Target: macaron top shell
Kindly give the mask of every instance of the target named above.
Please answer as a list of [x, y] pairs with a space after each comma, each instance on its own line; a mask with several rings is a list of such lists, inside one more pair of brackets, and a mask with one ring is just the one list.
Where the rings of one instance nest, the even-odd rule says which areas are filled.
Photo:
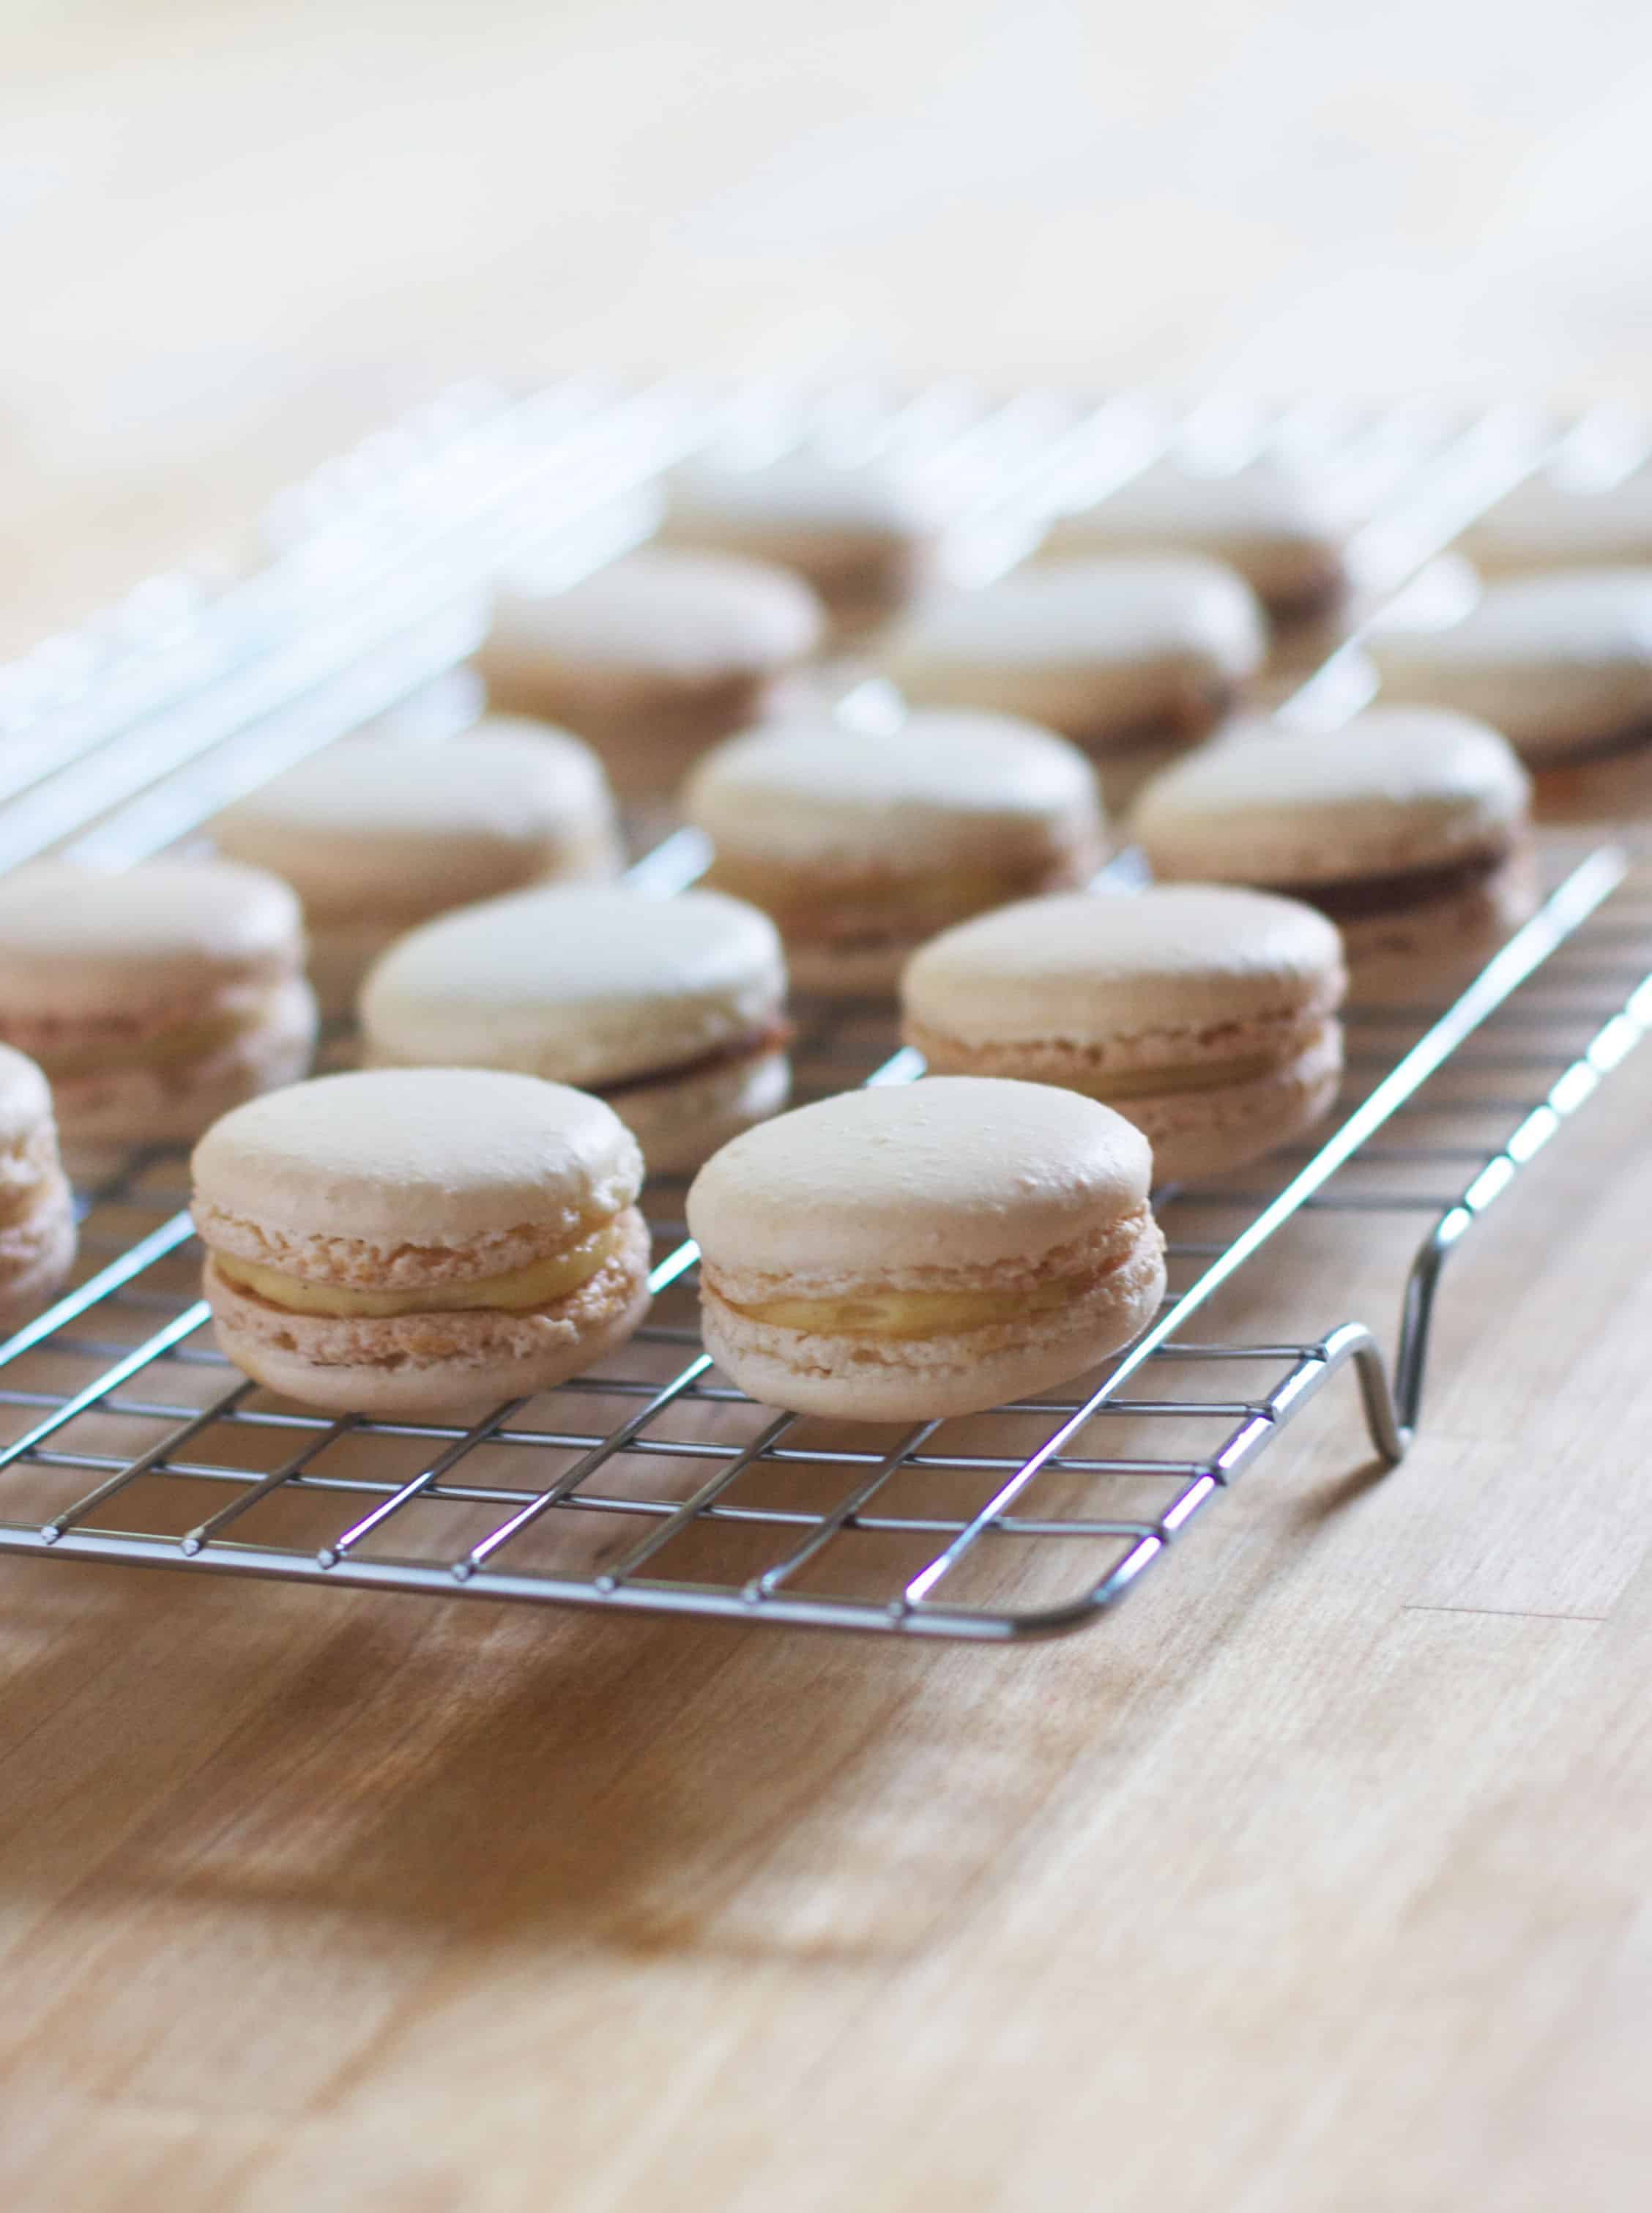
[[825, 632], [825, 614], [814, 592], [789, 570], [740, 556], [664, 548], [630, 555], [558, 593], [535, 593], [526, 578], [505, 579], [497, 595], [492, 644], [572, 666], [708, 680], [741, 672], [776, 670], [794, 665], [814, 650]]
[[1331, 733], [1302, 735], [1261, 723], [1245, 725], [1231, 739], [1188, 755], [1148, 784], [1137, 799], [1130, 826], [1157, 871], [1167, 875], [1296, 885], [1429, 867], [1507, 840], [1525, 823], [1531, 780], [1503, 737], [1487, 726], [1444, 709], [1377, 707]]
[[642, 1160], [631, 1135], [601, 1100], [533, 1076], [488, 1070], [436, 1068], [373, 1070], [326, 1076], [265, 1094], [223, 1117], [198, 1143], [192, 1160], [198, 1222], [227, 1250], [246, 1245], [223, 1228], [240, 1222], [273, 1248], [314, 1239], [321, 1254], [339, 1240], [387, 1246], [417, 1259], [419, 1248], [451, 1248], [518, 1231], [526, 1224], [566, 1231], [593, 1216], [608, 1217], [632, 1203], [642, 1183]]
[[52, 1121], [51, 1090], [43, 1072], [34, 1061], [9, 1046], [0, 1044], [0, 1155], [9, 1155], [27, 1149]]
[[717, 844], [811, 863], [838, 852], [857, 857], [870, 866], [911, 869], [1002, 855], [1018, 824], [1039, 832], [1082, 814], [1086, 829], [1100, 826], [1100, 803], [1094, 770], [1079, 750], [1047, 729], [1006, 715], [936, 709], [915, 710], [894, 734], [855, 729], [825, 718], [790, 721], [731, 739], [706, 756], [686, 787], [685, 812]]
[[1134, 1214], [1146, 1205], [1150, 1174], [1150, 1147], [1133, 1125], [1097, 1102], [1054, 1087], [999, 1080], [942, 1077], [843, 1094], [777, 1118], [733, 1139], [698, 1173], [687, 1198], [688, 1228], [725, 1269], [804, 1276], [890, 1277], [1024, 1261], [1094, 1235], [1098, 1220]]
[[901, 991], [910, 1016], [967, 1045], [1058, 1041], [1083, 1045], [1333, 1008], [1344, 983], [1340, 937], [1329, 920], [1300, 902], [1234, 887], [1192, 884], [1155, 886], [1135, 894], [1080, 893], [1021, 902], [961, 924], [930, 942], [908, 963]]
[[1154, 464], [1093, 504], [1059, 516], [1052, 533], [1052, 543], [1115, 540], [1160, 544], [1181, 537], [1216, 544], [1229, 540], [1237, 545], [1276, 541], [1321, 551], [1338, 546], [1348, 526], [1322, 480], [1265, 459], [1221, 473], [1203, 473], [1167, 462]]
[[[315, 753], [224, 811], [211, 827], [220, 849], [279, 874], [298, 886], [311, 912], [377, 905], [428, 912], [440, 889], [480, 896], [546, 863], [563, 838], [573, 844], [606, 828], [613, 814], [605, 777], [594, 753], [571, 735], [525, 718], [497, 716], [444, 745], [414, 745], [389, 736], [354, 738]], [[339, 869], [340, 845], [348, 847], [348, 871]]]
[[1487, 585], [1475, 604], [1455, 624], [1426, 630], [1385, 625], [1374, 629], [1369, 645], [1386, 682], [1394, 681], [1411, 668], [1461, 672], [1568, 667], [1587, 671], [1616, 664], [1652, 662], [1652, 564], [1643, 566], [1578, 568], [1507, 578]]
[[759, 529], [902, 533], [931, 529], [945, 521], [950, 506], [936, 481], [921, 472], [875, 461], [844, 464], [822, 454], [798, 454], [749, 465], [713, 456], [685, 463], [673, 474], [670, 489], [671, 515], [686, 524], [706, 521]]
[[299, 904], [287, 884], [263, 870], [225, 862], [154, 862], [119, 873], [53, 860], [29, 863], [0, 878], [0, 1015], [70, 1020], [131, 1015], [281, 978], [296, 972], [302, 947]]
[[902, 665], [1037, 668], [1132, 665], [1185, 657], [1208, 662], [1237, 680], [1259, 668], [1268, 648], [1262, 611], [1250, 588], [1232, 570], [1196, 555], [1167, 555], [1114, 558], [1064, 558], [1018, 570], [975, 591], [938, 600], [916, 615], [891, 643], [890, 658], [898, 674]]
[[1609, 561], [1616, 558], [1636, 558], [1652, 550], [1652, 471], [1643, 466], [1615, 482], [1596, 486], [1576, 486], [1559, 482], [1545, 470], [1526, 479], [1504, 495], [1465, 535], [1464, 546], [1477, 561], [1538, 565], [1544, 562]]
[[376, 963], [363, 991], [362, 1015], [370, 1046], [405, 1061], [424, 1059], [540, 1069], [571, 1083], [599, 1083], [688, 1062], [743, 1039], [775, 1017], [785, 994], [785, 972], [778, 936], [768, 918], [744, 902], [712, 891], [690, 891], [667, 900], [625, 888], [566, 886], [526, 892], [438, 919], [404, 938]]

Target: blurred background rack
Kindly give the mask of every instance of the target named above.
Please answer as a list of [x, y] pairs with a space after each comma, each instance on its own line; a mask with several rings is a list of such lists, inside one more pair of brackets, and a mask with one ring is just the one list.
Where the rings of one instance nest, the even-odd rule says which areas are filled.
[[[0, 1351], [0, 1550], [400, 1589], [995, 1641], [1077, 1628], [1111, 1605], [1345, 1365], [1353, 1367], [1374, 1452], [1393, 1462], [1418, 1418], [1439, 1274], [1450, 1252], [1652, 1023], [1652, 898], [1627, 855], [1564, 838], [1545, 844], [1551, 892], [1542, 911], [1452, 1008], [1354, 1012], [1345, 1088], [1325, 1143], [1163, 1198], [1173, 1290], [1158, 1322], [1131, 1351], [1061, 1396], [894, 1433], [773, 1414], [724, 1386], [698, 1349], [679, 1184], [651, 1186], [657, 1305], [637, 1338], [588, 1375], [468, 1430], [324, 1418], [277, 1403], [221, 1361], [199, 1305], [178, 1156], [131, 1161], [87, 1197], [81, 1283]], [[468, 711], [450, 676], [480, 636], [488, 577], [524, 554], [570, 579], [648, 534], [659, 517], [661, 472], [680, 456], [729, 436], [855, 454], [899, 450], [950, 476], [978, 576], [1018, 558], [1050, 513], [1166, 456], [1192, 470], [1230, 468], [1268, 451], [1336, 468], [1364, 516], [1351, 552], [1366, 612], [1411, 582], [1493, 497], [1539, 464], [1623, 436], [1616, 421], [1547, 422], [1534, 410], [1236, 408], [1131, 393], [1088, 403], [1039, 392], [995, 398], [951, 384], [895, 399], [869, 386], [606, 388], [581, 381], [522, 398], [478, 387], [452, 394], [298, 486], [268, 518], [269, 561], [216, 593], [184, 576], [153, 580], [103, 622], [0, 672], [0, 867], [49, 850], [125, 863], [186, 838], [233, 796], [376, 716], [435, 728]], [[800, 1098], [917, 1074], [884, 1009], [804, 1010], [796, 1060]], [[1290, 692], [1285, 711], [1327, 731], [1369, 692], [1356, 638]], [[639, 863], [638, 878], [664, 893], [692, 880], [704, 856], [684, 832]], [[1399, 1316], [1392, 1365], [1372, 1332]], [[855, 671], [827, 679], [853, 712]]]

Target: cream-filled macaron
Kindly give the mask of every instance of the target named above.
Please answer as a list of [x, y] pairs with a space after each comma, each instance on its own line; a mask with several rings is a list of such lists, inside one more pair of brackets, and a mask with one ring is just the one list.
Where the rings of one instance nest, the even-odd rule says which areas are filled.
[[58, 861], [39, 861], [0, 878], [0, 1038], [38, 1061], [52, 1087], [59, 1131], [71, 1153], [105, 1147], [190, 1141], [229, 1106], [299, 1076], [309, 1064], [317, 1028], [315, 1001], [302, 975], [303, 944], [298, 902], [287, 885], [264, 871], [223, 862], [154, 862], [119, 874]]
[[934, 932], [990, 905], [1087, 881], [1102, 859], [1102, 813], [1093, 771], [1082, 753], [1051, 732], [1004, 716], [941, 711], [915, 712], [893, 733], [857, 729], [823, 717], [789, 722], [730, 741], [702, 762], [685, 793], [686, 814], [713, 840], [714, 857], [707, 881], [759, 905], [778, 924], [795, 982], [805, 991], [838, 997], [892, 992], [905, 957]]
[[768, 918], [744, 902], [700, 890], [664, 900], [625, 888], [569, 887], [521, 894], [453, 914], [405, 937], [371, 972], [362, 997], [365, 1050], [375, 1064], [473, 1066], [515, 1070], [574, 1085], [605, 1098], [637, 1137], [650, 1171], [692, 1168], [725, 1140], [783, 1105], [790, 1085], [783, 1014], [786, 979], [779, 939]]
[[1193, 553], [1216, 559], [1238, 573], [1254, 591], [1277, 631], [1325, 624], [1343, 610], [1351, 592], [1346, 548], [1351, 523], [1325, 482], [1275, 460], [1261, 459], [1223, 474], [1194, 472], [1167, 461], [1153, 465], [1092, 505], [1058, 515], [1041, 549], [1044, 556]]
[[751, 1397], [785, 1409], [867, 1420], [910, 1420], [979, 1411], [1067, 1381], [1131, 1340], [1152, 1318], [1165, 1289], [1163, 1239], [1149, 1206], [1150, 1149], [1137, 1129], [1100, 1103], [1051, 1086], [946, 1077], [844, 1094], [778, 1118], [726, 1145], [702, 1170], [687, 1195], [688, 1228], [700, 1247], [704, 1341], [720, 1367]]
[[1612, 483], [1593, 485], [1566, 482], [1545, 470], [1525, 479], [1498, 500], [1463, 536], [1459, 546], [1484, 573], [1495, 576], [1567, 567], [1652, 564], [1652, 466], [1643, 466]]
[[375, 1070], [329, 1076], [272, 1094], [226, 1116], [204, 1137], [192, 1158], [194, 1223], [208, 1251], [204, 1284], [225, 1355], [267, 1387], [325, 1410], [393, 1418], [474, 1420], [506, 1400], [546, 1389], [593, 1363], [630, 1337], [648, 1309], [649, 1236], [635, 1204], [643, 1170], [635, 1140], [600, 1100], [532, 1077], [470, 1069]]
[[230, 857], [268, 869], [293, 886], [304, 908], [311, 976], [325, 1014], [349, 1013], [367, 967], [397, 937], [434, 915], [547, 879], [612, 875], [620, 858], [613, 803], [600, 765], [592, 750], [570, 734], [525, 718], [493, 716], [448, 743], [416, 746], [389, 737], [354, 738], [318, 753], [235, 803], [210, 826], [219, 850]]
[[73, 1199], [60, 1163], [50, 1091], [40, 1069], [23, 1054], [0, 1045], [0, 1336], [8, 1335], [59, 1290], [72, 1265], [77, 1241]]
[[1578, 569], [1521, 576], [1490, 584], [1461, 619], [1447, 627], [1426, 630], [1381, 625], [1368, 640], [1386, 704], [1431, 704], [1482, 718], [1503, 733], [1533, 771], [1562, 770], [1652, 747], [1652, 567], [1623, 569]]
[[822, 601], [838, 637], [861, 636], [897, 615], [939, 576], [951, 507], [931, 477], [881, 457], [851, 464], [804, 452], [746, 467], [712, 457], [686, 463], [672, 477], [666, 534], [669, 540], [775, 563], [803, 576]]
[[887, 673], [917, 703], [994, 710], [1024, 716], [1063, 733], [1100, 758], [1198, 742], [1234, 708], [1265, 658], [1267, 642], [1263, 612], [1249, 587], [1230, 570], [1191, 555], [1111, 559], [1069, 559], [1036, 563], [972, 593], [954, 594], [921, 609], [891, 639], [882, 661]]
[[1226, 886], [1168, 885], [1130, 895], [1075, 894], [1009, 906], [942, 935], [914, 956], [903, 978], [904, 1034], [935, 1073], [1007, 1077], [1059, 1085], [1113, 1106], [1149, 1138], [1157, 1180], [1173, 1182], [1242, 1164], [1299, 1137], [1323, 1117], [1336, 1096], [1343, 1060], [1338, 1009], [1347, 987], [1338, 932], [1321, 914], [1299, 902]]
[[623, 795], [644, 797], [672, 790], [700, 751], [771, 711], [784, 695], [785, 683], [817, 652], [826, 631], [825, 610], [806, 583], [787, 569], [725, 554], [655, 548], [633, 554], [558, 592], [537, 592], [529, 578], [506, 579], [497, 592], [491, 630], [477, 658], [491, 698], [497, 706], [544, 715], [570, 728], [597, 747]]
[[1407, 990], [1481, 961], [1534, 906], [1535, 882], [1528, 823], [1530, 779], [1497, 732], [1448, 710], [1376, 708], [1334, 732], [1304, 736], [1263, 724], [1182, 760], [1143, 789], [1130, 824], [1158, 877], [1183, 881], [1240, 882], [1284, 893], [1315, 906], [1340, 927], [1356, 997]]

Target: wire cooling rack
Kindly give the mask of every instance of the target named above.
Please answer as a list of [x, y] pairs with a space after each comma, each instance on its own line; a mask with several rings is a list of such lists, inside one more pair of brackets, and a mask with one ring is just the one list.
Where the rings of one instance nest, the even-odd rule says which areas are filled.
[[[83, 1281], [0, 1349], [0, 1551], [402, 1590], [991, 1641], [1073, 1631], [1109, 1607], [1344, 1366], [1352, 1366], [1375, 1454], [1397, 1462], [1419, 1417], [1436, 1289], [1448, 1254], [1652, 1025], [1652, 895], [1619, 850], [1553, 848], [1543, 908], [1450, 1007], [1353, 1011], [1345, 1085], [1326, 1142], [1161, 1198], [1173, 1282], [1163, 1311], [1137, 1344], [1062, 1394], [895, 1431], [773, 1413], [726, 1385], [699, 1347], [680, 1181], [649, 1186], [655, 1308], [633, 1342], [584, 1375], [466, 1429], [321, 1417], [274, 1398], [229, 1367], [211, 1344], [176, 1154], [135, 1157], [84, 1198]], [[609, 393], [580, 384], [522, 399], [460, 393], [301, 486], [273, 516], [270, 564], [215, 600], [182, 579], [157, 580], [103, 626], [0, 672], [0, 865], [52, 848], [124, 863], [184, 838], [237, 790], [427, 688], [475, 642], [486, 575], [526, 551], [572, 577], [653, 527], [659, 472], [678, 455], [728, 435], [856, 453], [901, 446], [954, 472], [978, 574], [1017, 556], [1045, 514], [1168, 454], [1192, 467], [1232, 466], [1256, 450], [1310, 454], [1358, 489], [1368, 518], [1355, 542], [1369, 604], [1399, 587], [1509, 482], [1592, 430], [1507, 410], [1460, 422], [1429, 411], [1241, 410], [1021, 393], [997, 402], [949, 386], [895, 402], [869, 390]], [[802, 1009], [796, 1060], [800, 1098], [920, 1074], [917, 1056], [895, 1049], [887, 1009]], [[1393, 1364], [1362, 1322], [1322, 1331], [1297, 1306], [1333, 1280], [1373, 1312], [1403, 1293]], [[1339, 651], [1289, 702], [1294, 717], [1330, 724], [1365, 693], [1357, 646]], [[664, 893], [693, 879], [704, 853], [685, 832], [641, 862], [637, 878]]]

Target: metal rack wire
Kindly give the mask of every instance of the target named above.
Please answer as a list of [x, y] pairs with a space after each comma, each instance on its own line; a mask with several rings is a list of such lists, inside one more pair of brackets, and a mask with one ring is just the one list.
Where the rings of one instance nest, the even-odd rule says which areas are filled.
[[[650, 1186], [656, 1307], [633, 1343], [582, 1377], [467, 1429], [323, 1417], [276, 1399], [229, 1368], [210, 1343], [176, 1155], [135, 1158], [85, 1199], [83, 1282], [0, 1349], [0, 1551], [412, 1591], [995, 1642], [1075, 1630], [1113, 1605], [1345, 1365], [1354, 1368], [1372, 1446], [1397, 1462], [1417, 1420], [1440, 1272], [1471, 1228], [1652, 1025], [1652, 896], [1616, 850], [1551, 855], [1557, 880], [1544, 908], [1451, 1007], [1354, 1013], [1344, 1094], [1325, 1143], [1162, 1198], [1173, 1288], [1153, 1328], [1124, 1356], [1058, 1396], [894, 1432], [772, 1413], [725, 1385], [698, 1346], [680, 1183]], [[853, 452], [901, 443], [954, 470], [970, 509], [981, 567], [1015, 557], [1039, 513], [1169, 453], [1211, 466], [1269, 448], [1332, 456], [1365, 484], [1369, 517], [1356, 551], [1383, 589], [1399, 585], [1497, 492], [1587, 424], [1558, 431], [1512, 410], [1459, 424], [1431, 414], [1182, 409], [1130, 397], [1088, 405], [1039, 393], [994, 401], [950, 387], [896, 403], [867, 391], [604, 393], [579, 385], [521, 401], [469, 393], [346, 460], [282, 504], [277, 558], [216, 603], [150, 588], [165, 632], [54, 652], [0, 677], [14, 741], [0, 771], [0, 866], [52, 846], [127, 861], [186, 836], [233, 794], [425, 686], [474, 642], [485, 576], [527, 548], [573, 576], [650, 527], [661, 468], [730, 429]], [[1364, 1325], [1292, 1326], [1290, 1241], [1338, 1230], [1350, 1216], [1403, 1295], [1393, 1369]], [[887, 1009], [804, 1009], [796, 1060], [801, 1097], [919, 1074], [915, 1055], [893, 1051]], [[1356, 648], [1339, 652], [1289, 703], [1293, 716], [1328, 723], [1359, 700], [1364, 679]], [[662, 892], [692, 879], [704, 857], [685, 833], [640, 863], [638, 876]]]

